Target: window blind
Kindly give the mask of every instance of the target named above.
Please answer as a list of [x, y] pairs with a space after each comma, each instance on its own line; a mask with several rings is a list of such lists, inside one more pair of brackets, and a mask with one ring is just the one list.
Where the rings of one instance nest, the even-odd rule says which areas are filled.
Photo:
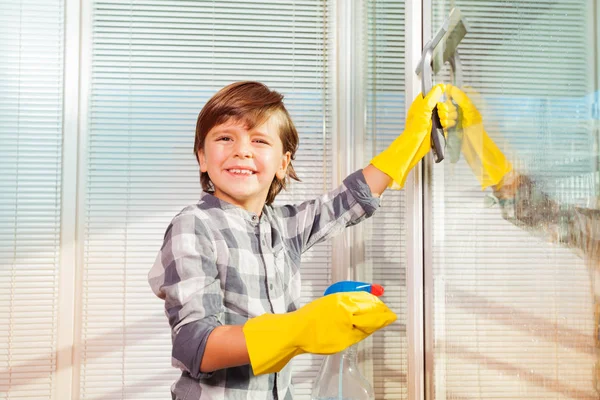
[[0, 398], [25, 398], [50, 399], [55, 385], [58, 308], [62, 129], [63, 97], [64, 10], [62, 1], [40, 0], [36, 1], [5, 1], [0, 3], [0, 160], [0, 273]]
[[[407, 212], [404, 191], [390, 191], [382, 195], [381, 208], [366, 224], [365, 257], [372, 273], [373, 282], [382, 284], [385, 288], [384, 301], [399, 317], [394, 324], [373, 335], [372, 352], [373, 383], [376, 399], [408, 399], [407, 386], [408, 361], [406, 332], [407, 310], [406, 273], [406, 228], [405, 217]], [[366, 163], [378, 152], [382, 151], [404, 130], [405, 114], [405, 7], [403, 1], [368, 0], [364, 4], [367, 21], [366, 44], [366, 131], [363, 149]]]
[[[163, 310], [163, 303], [153, 296], [147, 284], [147, 274], [161, 245], [164, 232], [171, 218], [185, 206], [197, 202], [201, 188], [196, 161], [192, 153], [196, 118], [203, 105], [221, 87], [238, 80], [259, 80], [285, 95], [285, 102], [300, 133], [300, 148], [295, 166], [302, 183], [294, 184], [289, 192], [280, 194], [277, 202], [299, 202], [322, 193], [333, 186], [331, 128], [332, 119], [330, 57], [331, 4], [327, 1], [98, 1], [93, 2], [87, 176], [85, 218], [80, 372], [79, 393], [81, 399], [165, 398], [180, 372], [170, 366], [170, 332]], [[314, 247], [303, 259], [303, 301], [320, 296], [327, 285], [331, 258], [330, 243]], [[319, 360], [305, 355], [295, 360], [295, 378], [297, 399], [308, 398]]]
[[[503, 219], [500, 211], [482, 191], [465, 161], [452, 165], [448, 162], [434, 167], [433, 194], [434, 284], [435, 398], [480, 398], [529, 399], [598, 398], [593, 386], [593, 370], [596, 359], [593, 342], [594, 318], [592, 293], [593, 273], [573, 251], [545, 241]], [[594, 70], [593, 7], [588, 1], [433, 1], [432, 28], [436, 31], [452, 6], [459, 6], [470, 27], [459, 48], [463, 69], [463, 84], [476, 90], [473, 100], [481, 112], [486, 130], [513, 162], [516, 169], [534, 179], [537, 186], [563, 205], [572, 205], [593, 193], [593, 135], [590, 122], [591, 94], [594, 90]], [[439, 77], [447, 82], [448, 75]]]

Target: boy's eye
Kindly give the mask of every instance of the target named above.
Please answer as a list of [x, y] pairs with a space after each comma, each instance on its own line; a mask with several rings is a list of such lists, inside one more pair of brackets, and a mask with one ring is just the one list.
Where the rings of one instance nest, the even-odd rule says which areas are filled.
[[224, 136], [223, 137], [219, 137], [218, 136], [217, 141], [230, 141], [231, 139], [230, 137]]
[[269, 144], [269, 142], [265, 140], [261, 139], [256, 139], [255, 142], [263, 144]]

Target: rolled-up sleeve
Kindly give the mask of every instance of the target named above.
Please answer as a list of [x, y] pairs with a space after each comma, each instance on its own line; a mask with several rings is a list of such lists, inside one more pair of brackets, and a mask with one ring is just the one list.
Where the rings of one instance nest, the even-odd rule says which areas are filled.
[[223, 295], [219, 279], [214, 248], [209, 232], [200, 219], [192, 214], [181, 214], [173, 219], [165, 234], [163, 245], [148, 276], [149, 283], [154, 293], [165, 302], [165, 311], [172, 330], [172, 359], [173, 365], [189, 373], [193, 377], [198, 379], [209, 376], [200, 372], [200, 367], [209, 335], [215, 327], [221, 325], [223, 309]]
[[[364, 214], [361, 219], [367, 218], [373, 215], [380, 205], [380, 198], [373, 196], [370, 188], [361, 169], [348, 176], [344, 181], [344, 185], [348, 188], [348, 190], [351, 195], [361, 207], [364, 211]], [[351, 221], [357, 223], [361, 221]]]

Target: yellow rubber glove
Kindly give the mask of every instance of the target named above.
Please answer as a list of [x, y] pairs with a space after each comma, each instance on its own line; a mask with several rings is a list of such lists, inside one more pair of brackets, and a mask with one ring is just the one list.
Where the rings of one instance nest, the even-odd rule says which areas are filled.
[[265, 314], [247, 321], [243, 329], [252, 368], [255, 375], [278, 372], [295, 356], [303, 353], [334, 354], [362, 340], [371, 334], [395, 321], [397, 317], [384, 303], [375, 296], [366, 292], [343, 292], [328, 295], [313, 301], [293, 312], [282, 314]]
[[462, 133], [458, 133], [461, 143], [461, 152], [479, 181], [482, 189], [499, 184], [503, 177], [512, 170], [512, 165], [498, 147], [488, 135], [484, 129], [481, 115], [469, 98], [464, 92], [455, 86], [447, 85], [446, 90], [447, 99], [445, 108], [438, 107], [442, 126], [446, 129], [455, 125], [452, 119], [457, 116], [453, 109], [452, 100], [459, 106], [462, 113], [461, 126]]
[[410, 171], [431, 149], [432, 110], [438, 104], [438, 114], [441, 107], [445, 110], [444, 115], [448, 115], [446, 103], [438, 103], [445, 89], [445, 84], [438, 84], [423, 98], [422, 94], [417, 95], [410, 107], [407, 116], [405, 129], [403, 133], [395, 139], [389, 147], [371, 160], [371, 164], [392, 178], [393, 180], [389, 188], [398, 190], [402, 188]]

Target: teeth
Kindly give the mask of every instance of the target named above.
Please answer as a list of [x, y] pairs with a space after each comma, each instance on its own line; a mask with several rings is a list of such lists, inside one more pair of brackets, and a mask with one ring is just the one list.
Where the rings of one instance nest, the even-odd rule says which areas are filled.
[[251, 175], [253, 172], [249, 170], [233, 169], [228, 170], [232, 173], [241, 174]]

